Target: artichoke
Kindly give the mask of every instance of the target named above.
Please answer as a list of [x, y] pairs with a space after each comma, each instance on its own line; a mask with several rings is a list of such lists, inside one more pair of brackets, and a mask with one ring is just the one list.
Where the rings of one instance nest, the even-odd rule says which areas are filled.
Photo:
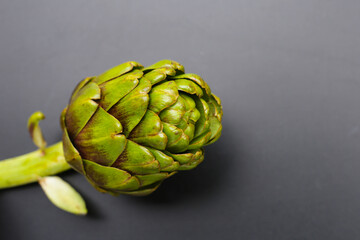
[[0, 162], [0, 189], [13, 187], [38, 181], [50, 201], [60, 208], [71, 213], [83, 215], [87, 212], [85, 203], [79, 194], [60, 178], [51, 176], [72, 168], [84, 175], [97, 190], [116, 195], [120, 193], [139, 196], [150, 194], [159, 187], [162, 181], [179, 171], [192, 169], [204, 160], [204, 146], [215, 142], [221, 135], [222, 106], [219, 98], [214, 95], [205, 81], [198, 75], [185, 73], [182, 65], [172, 60], [163, 60], [145, 68], [137, 62], [128, 62], [115, 67], [98, 76], [86, 78], [78, 84], [73, 92], [68, 105], [61, 115], [61, 124], [63, 131], [63, 141], [48, 147], [38, 123], [46, 117], [40, 112], [36, 112], [29, 118], [28, 129], [35, 145], [40, 149], [24, 155], [8, 159]]
[[140, 196], [149, 194], [158, 188], [162, 181], [179, 171], [192, 169], [204, 160], [204, 146], [214, 142], [221, 136], [221, 126], [222, 110], [220, 99], [213, 94], [207, 84], [200, 76], [193, 74], [185, 74], [183, 66], [172, 60], [163, 60], [145, 68], [137, 62], [128, 62], [112, 68], [98, 76], [86, 78], [78, 84], [73, 92], [68, 106], [61, 115], [61, 121], [63, 132], [63, 146], [65, 159], [72, 168], [84, 175], [93, 186], [100, 191], [115, 194], [121, 193]]

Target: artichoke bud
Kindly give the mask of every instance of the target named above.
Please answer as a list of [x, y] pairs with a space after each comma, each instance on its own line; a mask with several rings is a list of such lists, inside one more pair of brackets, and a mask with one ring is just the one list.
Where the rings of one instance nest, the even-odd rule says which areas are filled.
[[205, 81], [196, 74], [186, 74], [182, 65], [174, 61], [168, 60], [163, 60], [145, 68], [137, 62], [128, 62], [115, 67], [96, 77], [89, 77], [80, 82], [73, 92], [68, 106], [62, 113], [61, 122], [64, 133], [63, 142], [65, 158], [71, 167], [83, 174], [94, 187], [100, 191], [115, 194], [123, 193], [133, 195], [147, 195], [154, 191], [162, 181], [180, 170], [191, 170], [204, 160], [204, 146], [217, 140], [221, 134], [222, 109], [220, 99], [213, 94]]

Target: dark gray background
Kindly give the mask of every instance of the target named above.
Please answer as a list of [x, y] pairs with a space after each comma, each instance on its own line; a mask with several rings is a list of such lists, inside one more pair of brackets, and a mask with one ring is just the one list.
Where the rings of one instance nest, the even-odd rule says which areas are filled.
[[218, 142], [206, 149], [206, 160], [195, 170], [178, 174], [167, 181], [151, 196], [140, 198], [124, 196], [115, 197], [99, 193], [92, 188], [81, 175], [71, 172], [61, 175], [81, 192], [86, 199], [90, 212], [88, 217], [77, 217], [54, 208], [36, 184], [14, 189], [0, 191], [0, 239], [244, 239], [251, 240], [360, 239], [360, 26], [360, 2], [356, 0], [301, 0], [183, 1], [45, 1], [19, 1], [1, 0], [0, 5], [0, 152], [3, 159], [35, 150], [25, 126], [28, 116], [37, 109], [43, 111], [48, 118], [42, 124], [48, 143], [54, 143], [60, 139], [59, 114], [66, 105], [72, 89], [85, 76], [98, 74], [111, 67], [126, 61], [135, 60], [145, 65], [167, 58], [182, 62], [187, 71], [201, 75], [222, 100], [224, 109], [223, 136]]

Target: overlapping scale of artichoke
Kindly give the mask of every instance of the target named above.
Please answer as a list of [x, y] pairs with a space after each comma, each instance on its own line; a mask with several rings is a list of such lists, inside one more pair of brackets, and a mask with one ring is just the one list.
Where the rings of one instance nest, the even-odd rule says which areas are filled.
[[122, 193], [134, 195], [146, 195], [154, 191], [162, 181], [180, 170], [188, 170], [197, 166], [204, 158], [204, 151], [202, 147], [215, 141], [220, 137], [222, 127], [221, 123], [222, 111], [220, 99], [213, 94], [205, 81], [196, 74], [185, 74], [183, 66], [176, 62], [169, 60], [163, 60], [145, 68], [136, 62], [128, 62], [115, 67], [96, 77], [89, 77], [80, 82], [73, 92], [69, 105], [64, 111], [61, 118], [62, 126], [64, 131], [63, 140], [65, 159], [74, 169], [86, 176], [90, 183], [100, 191], [115, 194]]

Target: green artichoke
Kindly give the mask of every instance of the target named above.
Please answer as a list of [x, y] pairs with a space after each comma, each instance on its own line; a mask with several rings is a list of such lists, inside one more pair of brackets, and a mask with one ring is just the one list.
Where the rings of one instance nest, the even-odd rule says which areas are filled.
[[73, 92], [68, 106], [62, 113], [61, 120], [63, 131], [63, 146], [65, 159], [72, 168], [84, 175], [93, 186], [100, 191], [115, 194], [146, 195], [156, 190], [163, 180], [179, 171], [192, 169], [204, 160], [204, 146], [214, 142], [221, 136], [221, 129], [222, 107], [219, 98], [214, 95], [207, 84], [200, 76], [193, 74], [185, 74], [183, 66], [172, 60], [163, 60], [145, 68], [137, 62], [128, 62], [115, 67], [96, 77], [89, 77], [80, 82]]
[[30, 153], [0, 161], [0, 189], [14, 187], [38, 181], [48, 198], [55, 206], [74, 214], [83, 215], [87, 213], [86, 204], [80, 195], [67, 183], [58, 177], [52, 176], [72, 168], [84, 175], [93, 186], [100, 191], [116, 195], [120, 193], [139, 196], [147, 195], [156, 190], [163, 180], [182, 170], [191, 170], [204, 160], [204, 146], [215, 142], [221, 135], [222, 106], [219, 98], [212, 94], [210, 88], [202, 78], [194, 74], [185, 74], [183, 65], [170, 60], [163, 60], [145, 68], [136, 62], [128, 62], [115, 67], [98, 76], [86, 78], [78, 84], [71, 96], [69, 104], [61, 115], [61, 124], [63, 131], [63, 140], [48, 147], [38, 123], [46, 117], [40, 112], [33, 113], [28, 121], [28, 129], [34, 143], [40, 149]]

